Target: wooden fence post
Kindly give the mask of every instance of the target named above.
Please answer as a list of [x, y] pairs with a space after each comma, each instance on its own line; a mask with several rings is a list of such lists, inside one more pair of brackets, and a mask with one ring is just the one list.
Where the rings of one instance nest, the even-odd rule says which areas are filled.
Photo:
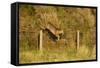
[[79, 44], [80, 46], [79, 41], [79, 36], [80, 32], [81, 31], [77, 30], [77, 50], [79, 50]]
[[44, 31], [40, 30], [39, 42], [39, 49], [41, 53], [43, 49], [42, 44], [43, 40], [42, 42], [43, 38], [43, 32]]

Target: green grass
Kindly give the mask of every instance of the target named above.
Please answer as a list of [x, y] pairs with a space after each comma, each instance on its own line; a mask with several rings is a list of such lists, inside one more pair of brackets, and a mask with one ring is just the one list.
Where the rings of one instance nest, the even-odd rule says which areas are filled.
[[28, 51], [30, 50], [26, 51], [20, 51], [19, 56], [20, 64], [29, 63], [36, 63], [51, 62], [56, 62], [67, 61], [71, 61], [86, 60], [92, 60], [96, 58], [96, 56], [95, 52], [96, 52], [94, 48], [92, 51], [92, 53], [87, 47], [83, 46], [82, 47], [81, 46], [77, 52], [75, 49], [70, 49], [72, 48], [68, 49], [68, 48], [62, 52], [63, 51], [57, 50], [59, 51], [50, 51], [46, 50], [41, 52], [41, 51], [32, 50]]

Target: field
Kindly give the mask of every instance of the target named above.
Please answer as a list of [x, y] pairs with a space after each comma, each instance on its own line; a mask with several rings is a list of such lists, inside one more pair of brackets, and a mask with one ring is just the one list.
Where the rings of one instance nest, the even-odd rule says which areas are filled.
[[[96, 59], [96, 9], [94, 8], [89, 8], [67, 7], [63, 7], [57, 6], [59, 7], [51, 6], [33, 5], [19, 5], [19, 62], [20, 64], [29, 63], [33, 63], [50, 62], [68, 61], [86, 60], [92, 60]], [[48, 23], [50, 23], [54, 25], [55, 27], [60, 29], [64, 31], [64, 33], [61, 37], [61, 39], [57, 41], [51, 36], [50, 32], [43, 30], [43, 38], [42, 51], [40, 50], [39, 41], [39, 36], [40, 30], [44, 29]], [[79, 47], [77, 50], [77, 31], [80, 31], [79, 36]]]

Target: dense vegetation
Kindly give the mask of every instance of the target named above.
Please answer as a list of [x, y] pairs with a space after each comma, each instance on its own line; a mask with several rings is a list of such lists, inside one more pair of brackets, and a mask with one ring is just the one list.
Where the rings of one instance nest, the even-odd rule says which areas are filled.
[[[19, 45], [19, 57], [20, 63], [31, 63], [46, 62], [63, 61], [83, 60], [96, 59], [96, 9], [94, 8], [89, 8], [65, 7], [46, 6], [36, 5], [20, 5], [19, 8], [19, 40], [20, 38]], [[64, 31], [64, 35], [63, 35], [62, 39], [56, 42], [51, 39], [48, 33], [49, 32], [44, 31], [43, 34], [43, 52], [41, 55], [39, 52], [38, 38], [39, 32], [41, 29], [41, 27], [45, 27], [48, 22], [52, 23], [54, 25], [58, 28], [62, 29]], [[80, 32], [80, 47], [78, 51], [76, 49], [76, 33], [78, 29]], [[66, 39], [66, 41], [63, 40]]]

